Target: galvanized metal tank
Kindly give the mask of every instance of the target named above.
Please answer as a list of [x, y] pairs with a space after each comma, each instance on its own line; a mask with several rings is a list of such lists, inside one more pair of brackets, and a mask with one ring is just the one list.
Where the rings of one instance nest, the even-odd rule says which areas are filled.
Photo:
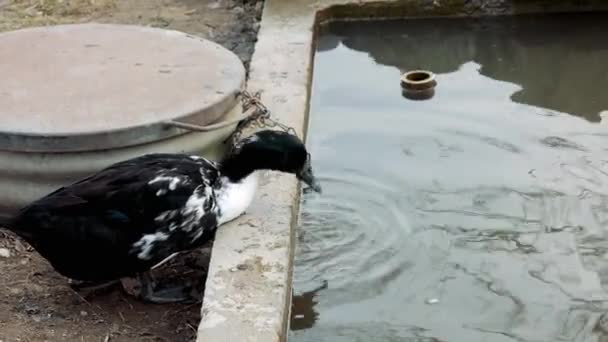
[[194, 132], [176, 127], [170, 122], [180, 122], [203, 126], [234, 119], [242, 114], [236, 95], [245, 82], [245, 70], [237, 56], [217, 44], [181, 32], [126, 25], [78, 24], [25, 29], [0, 34], [0, 150], [0, 216], [9, 216], [28, 203], [54, 190], [116, 162], [147, 153], [172, 152], [195, 154], [217, 159], [223, 151], [223, 142], [234, 129], [236, 123], [208, 132]]

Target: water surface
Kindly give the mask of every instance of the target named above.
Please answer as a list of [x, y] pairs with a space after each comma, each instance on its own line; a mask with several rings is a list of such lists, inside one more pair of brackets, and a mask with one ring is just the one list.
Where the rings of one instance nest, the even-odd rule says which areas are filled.
[[[601, 117], [608, 112], [608, 14], [579, 14], [478, 19], [431, 19], [374, 23], [334, 23], [323, 27], [316, 56], [308, 140], [325, 192], [321, 195], [304, 195], [294, 277], [295, 295], [289, 341], [419, 341], [494, 342], [521, 341], [608, 341], [608, 130]], [[428, 101], [413, 101], [402, 98], [399, 83], [400, 72], [420, 67], [437, 73], [438, 86], [435, 97]]]

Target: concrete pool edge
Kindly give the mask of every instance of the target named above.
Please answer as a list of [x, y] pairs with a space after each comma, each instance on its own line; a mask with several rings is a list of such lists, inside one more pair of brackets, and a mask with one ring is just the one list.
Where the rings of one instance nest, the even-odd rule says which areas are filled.
[[[293, 260], [295, 245], [295, 229], [299, 216], [299, 189], [293, 176], [271, 174], [261, 185], [254, 203], [248, 213], [233, 223], [223, 227], [218, 231], [213, 249], [206, 286], [201, 323], [198, 330], [198, 341], [286, 341], [291, 301]], [[337, 18], [376, 17], [506, 15], [521, 13], [585, 10], [608, 6], [597, 1], [586, 2], [593, 8], [577, 7], [568, 1], [546, 7], [552, 1], [538, 1], [524, 5], [509, 0], [491, 1], [492, 6], [487, 6], [488, 1], [446, 0], [442, 1], [422, 0], [320, 0], [313, 3], [305, 0], [284, 1], [278, 0], [266, 0], [259, 33], [251, 63], [248, 87], [250, 91], [262, 91], [262, 99], [278, 120], [295, 128], [301, 137], [306, 133], [310, 88], [313, 66], [316, 23]], [[397, 8], [402, 9], [397, 13], [387, 13]]]
[[[299, 216], [299, 186], [294, 176], [271, 173], [262, 181], [253, 204], [246, 215], [218, 230], [212, 251], [197, 341], [285, 341], [291, 300], [291, 282], [295, 227]], [[314, 10], [304, 7], [302, 15], [283, 16], [280, 1], [268, 0], [265, 4], [258, 38], [250, 66], [248, 89], [253, 92], [262, 90], [262, 100], [271, 109], [273, 117], [294, 128], [300, 137], [304, 136], [308, 105], [314, 19]]]

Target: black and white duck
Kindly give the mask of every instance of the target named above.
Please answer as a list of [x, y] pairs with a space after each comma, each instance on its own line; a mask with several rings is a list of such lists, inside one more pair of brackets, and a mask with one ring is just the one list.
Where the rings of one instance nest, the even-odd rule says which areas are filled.
[[155, 303], [187, 300], [181, 288], [158, 291], [148, 272], [153, 267], [179, 253], [200, 247], [212, 237], [219, 226], [242, 215], [253, 200], [259, 170], [272, 170], [294, 174], [318, 193], [321, 189], [313, 174], [310, 156], [301, 140], [294, 135], [272, 130], [263, 130], [242, 140], [231, 153], [217, 163], [200, 157], [180, 154], [150, 154], [117, 163], [97, 173], [68, 186], [61, 188], [21, 209], [15, 217], [2, 223], [6, 227], [31, 244], [38, 253], [48, 260], [57, 272], [73, 280], [91, 283], [101, 283], [135, 276], [141, 283], [141, 298]]

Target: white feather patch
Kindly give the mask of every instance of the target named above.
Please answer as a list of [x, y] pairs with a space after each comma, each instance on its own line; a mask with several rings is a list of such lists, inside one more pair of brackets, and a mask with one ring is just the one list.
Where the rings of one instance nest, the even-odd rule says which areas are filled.
[[[160, 182], [169, 182], [168, 187], [170, 191], [172, 191], [176, 189], [179, 184], [183, 181], [181, 177], [173, 176], [168, 176], [160, 175], [148, 182], [149, 185], [154, 184]], [[161, 196], [158, 194], [157, 192], [157, 196]]]
[[251, 203], [257, 189], [259, 176], [258, 172], [254, 172], [243, 180], [235, 183], [231, 182], [226, 178], [222, 178], [222, 186], [220, 190], [216, 191], [217, 201], [217, 205], [222, 215], [218, 219], [218, 226], [224, 223], [231, 221], [235, 219], [244, 213]]
[[157, 242], [165, 241], [169, 238], [168, 234], [161, 232], [157, 232], [153, 234], [148, 234], [144, 235], [141, 239], [134, 243], [133, 246], [135, 249], [139, 249], [138, 258], [145, 260], [149, 260], [152, 256], [151, 254], [152, 250]]

